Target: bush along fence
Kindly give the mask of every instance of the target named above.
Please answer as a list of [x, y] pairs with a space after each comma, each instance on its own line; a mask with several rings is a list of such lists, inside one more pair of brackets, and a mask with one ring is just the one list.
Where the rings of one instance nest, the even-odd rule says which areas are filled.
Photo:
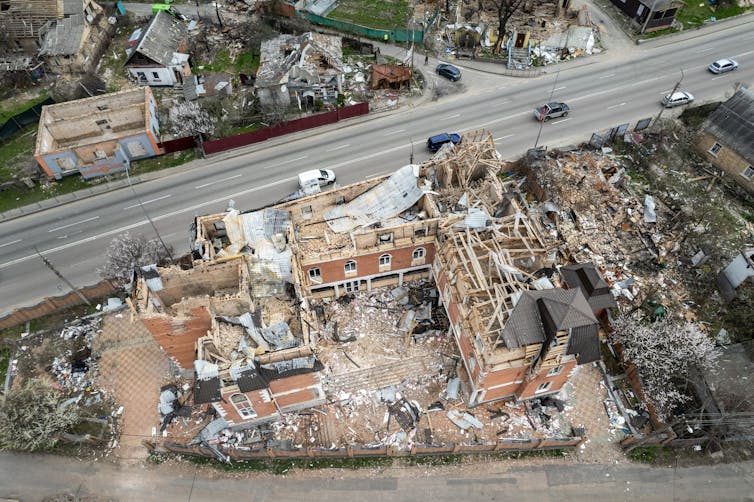
[[25, 111], [13, 116], [0, 127], [0, 142], [4, 141], [10, 138], [28, 125], [38, 123], [41, 113], [41, 108], [46, 105], [53, 104], [56, 102], [51, 98], [48, 98], [43, 101], [29, 108]]
[[221, 451], [215, 448], [202, 445], [187, 445], [170, 442], [143, 441], [144, 446], [153, 454], [176, 454], [219, 459], [225, 461], [266, 460], [277, 459], [367, 458], [384, 457], [425, 457], [436, 456], [503, 453], [528, 451], [565, 450], [577, 449], [586, 439], [578, 436], [568, 438], [520, 439], [502, 439], [494, 444], [465, 445], [461, 444], [447, 444], [439, 446], [425, 445], [415, 445], [409, 450], [402, 450], [389, 446], [382, 446], [370, 448], [359, 445], [336, 449], [315, 448], [285, 449], [268, 448], [256, 450], [232, 449]]
[[33, 306], [19, 308], [4, 317], [0, 318], [0, 329], [6, 329], [68, 308], [82, 305], [85, 303], [81, 295], [88, 300], [94, 302], [106, 296], [114, 293], [118, 289], [110, 280], [103, 280], [97, 284], [78, 289], [78, 293], [73, 291], [63, 296], [45, 298], [39, 303]]
[[[266, 140], [275, 137], [334, 123], [345, 119], [368, 114], [369, 110], [369, 103], [360, 103], [328, 112], [314, 115], [278, 124], [258, 130], [205, 142], [202, 146], [205, 154], [211, 154], [245, 146]], [[183, 138], [172, 141], [170, 147], [178, 148], [173, 150], [190, 148], [195, 145], [193, 138]], [[172, 143], [186, 140], [184, 145], [173, 144]]]

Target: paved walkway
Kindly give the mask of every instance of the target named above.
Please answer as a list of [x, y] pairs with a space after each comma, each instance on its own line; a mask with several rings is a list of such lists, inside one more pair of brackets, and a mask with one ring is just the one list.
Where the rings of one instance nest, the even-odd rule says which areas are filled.
[[113, 452], [120, 460], [143, 460], [147, 455], [147, 451], [141, 444], [142, 440], [151, 437], [152, 427], [159, 429], [159, 415], [157, 409], [160, 388], [169, 377], [169, 359], [156, 343], [151, 335], [139, 319], [131, 320], [129, 311], [105, 317], [102, 333], [95, 338], [93, 350], [101, 354], [99, 383], [102, 388], [108, 390], [119, 405], [125, 408], [120, 420], [121, 430], [120, 442]]
[[607, 414], [603, 403], [607, 395], [607, 391], [603, 383], [600, 370], [593, 363], [578, 367], [577, 373], [571, 378], [567, 391], [575, 404], [572, 409], [567, 409], [566, 413], [574, 427], [580, 426], [585, 428], [587, 439], [576, 453], [577, 459], [582, 462], [595, 463], [618, 463], [627, 461], [622, 452], [614, 431], [610, 428]]

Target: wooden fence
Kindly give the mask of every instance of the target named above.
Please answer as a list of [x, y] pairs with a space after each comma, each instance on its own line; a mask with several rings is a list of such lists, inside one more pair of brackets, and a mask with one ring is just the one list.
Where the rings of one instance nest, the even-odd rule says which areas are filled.
[[[81, 305], [85, 303], [79, 295], [74, 291], [62, 296], [45, 298], [39, 303], [33, 306], [19, 308], [4, 317], [0, 318], [0, 329], [4, 329], [18, 325], [28, 321], [42, 317], [59, 311], [68, 308]], [[113, 283], [107, 280], [104, 280], [99, 283], [91, 286], [80, 288], [79, 291], [84, 297], [93, 302], [113, 293], [118, 289]]]
[[[358, 446], [335, 449], [310, 448], [289, 450], [282, 450], [271, 448], [250, 451], [237, 449], [221, 452], [234, 461], [280, 459], [348, 458], [431, 456], [483, 454], [525, 451], [538, 451], [560, 449], [572, 450], [580, 446], [585, 439], [580, 437], [558, 439], [554, 438], [521, 440], [504, 439], [494, 444], [468, 445], [453, 444], [438, 446], [417, 445], [408, 450], [402, 450], [389, 446], [370, 448]], [[216, 454], [209, 448], [199, 445], [183, 445], [178, 443], [145, 441], [144, 445], [153, 453], [167, 453], [216, 458]]]

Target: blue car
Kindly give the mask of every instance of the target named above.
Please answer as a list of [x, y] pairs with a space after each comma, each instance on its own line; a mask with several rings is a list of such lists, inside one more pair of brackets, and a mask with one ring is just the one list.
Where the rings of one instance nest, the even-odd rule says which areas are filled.
[[443, 133], [428, 138], [427, 143], [427, 147], [432, 153], [437, 152], [441, 148], [443, 144], [451, 142], [455, 145], [459, 143], [461, 139], [460, 135], [456, 133]]

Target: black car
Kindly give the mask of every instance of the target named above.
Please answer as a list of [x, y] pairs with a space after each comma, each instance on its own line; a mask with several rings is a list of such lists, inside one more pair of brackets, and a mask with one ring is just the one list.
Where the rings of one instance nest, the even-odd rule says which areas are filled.
[[552, 118], [565, 117], [567, 116], [570, 109], [567, 104], [559, 102], [550, 102], [534, 110], [534, 114], [538, 121], [546, 121]]
[[461, 77], [461, 73], [460, 69], [450, 64], [442, 63], [437, 65], [436, 70], [437, 74], [446, 78], [454, 82], [459, 80]]

